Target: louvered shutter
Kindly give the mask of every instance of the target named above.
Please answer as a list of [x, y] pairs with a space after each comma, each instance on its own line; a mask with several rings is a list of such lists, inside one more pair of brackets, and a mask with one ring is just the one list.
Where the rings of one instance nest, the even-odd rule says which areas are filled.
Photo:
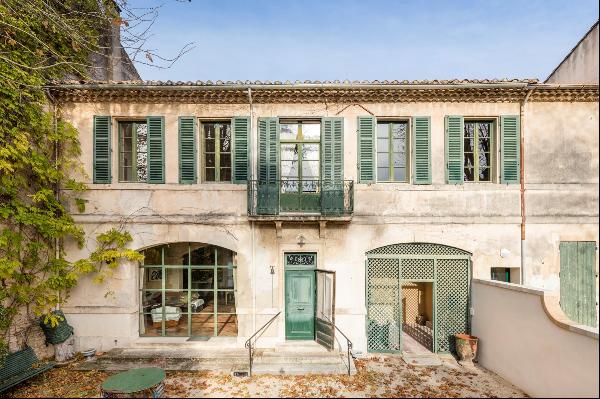
[[156, 184], [165, 182], [164, 157], [165, 152], [164, 147], [164, 117], [160, 116], [149, 116], [147, 119], [148, 140], [147, 147], [148, 183], [152, 183]]
[[359, 116], [358, 119], [358, 176], [359, 183], [370, 183], [375, 181], [375, 136], [376, 118], [372, 116]]
[[179, 182], [183, 184], [193, 184], [197, 182], [197, 151], [196, 138], [195, 117], [179, 117]]
[[431, 163], [431, 138], [430, 117], [413, 117], [412, 122], [414, 134], [413, 145], [414, 178], [414, 184], [431, 184], [432, 180]]
[[279, 159], [278, 155], [279, 151], [278, 141], [279, 131], [279, 127], [278, 118], [259, 118], [258, 123], [259, 149], [258, 153], [257, 210], [257, 214], [277, 214], [279, 209], [279, 192], [278, 169]]
[[322, 152], [322, 179], [321, 210], [323, 214], [339, 214], [343, 212], [343, 195], [344, 191], [343, 172], [343, 129], [344, 119], [339, 117], [322, 118], [321, 152]]
[[248, 177], [249, 167], [249, 143], [250, 117], [232, 117], [233, 135], [233, 158], [232, 169], [233, 183], [246, 183]]
[[446, 182], [450, 184], [462, 184], [464, 179], [463, 174], [463, 157], [464, 145], [463, 141], [464, 119], [462, 116], [445, 116], [445, 144], [446, 166]]
[[110, 116], [93, 116], [93, 182], [97, 184], [111, 184], [111, 120]]
[[516, 184], [520, 183], [520, 120], [519, 116], [502, 116], [500, 121], [501, 125], [501, 182], [505, 184]]

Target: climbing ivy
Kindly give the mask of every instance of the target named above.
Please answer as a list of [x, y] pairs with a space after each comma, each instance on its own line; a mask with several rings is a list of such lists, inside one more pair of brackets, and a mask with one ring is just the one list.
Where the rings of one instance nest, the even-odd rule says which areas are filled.
[[24, 315], [32, 324], [39, 316], [46, 315], [66, 299], [82, 275], [95, 274], [94, 280], [101, 282], [123, 259], [140, 260], [140, 254], [125, 247], [132, 237], [124, 230], [114, 229], [97, 236], [97, 249], [88, 258], [72, 262], [66, 259], [62, 243], [73, 239], [82, 246], [85, 238], [83, 230], [75, 223], [69, 209], [84, 210], [85, 202], [81, 197], [87, 186], [78, 180], [84, 175], [78, 160], [80, 152], [77, 131], [61, 117], [45, 89], [49, 81], [65, 78], [87, 78], [90, 55], [102, 53], [102, 41], [111, 23], [120, 23], [112, 0], [2, 0], [0, 4], [0, 325], [0, 352], [6, 352], [8, 334], [15, 334], [26, 343], [29, 326], [15, 323], [16, 318]]

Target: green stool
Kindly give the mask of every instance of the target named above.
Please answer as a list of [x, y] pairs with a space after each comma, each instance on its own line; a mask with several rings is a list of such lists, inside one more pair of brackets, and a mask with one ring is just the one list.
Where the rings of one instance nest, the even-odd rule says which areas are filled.
[[162, 398], [164, 391], [164, 387], [165, 371], [160, 368], [153, 367], [149, 368], [139, 368], [116, 374], [106, 379], [101, 386], [102, 398]]

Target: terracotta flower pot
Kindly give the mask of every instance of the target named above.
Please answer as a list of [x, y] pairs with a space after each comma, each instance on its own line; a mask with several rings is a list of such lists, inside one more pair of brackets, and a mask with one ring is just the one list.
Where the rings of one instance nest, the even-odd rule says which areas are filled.
[[459, 357], [460, 361], [464, 361], [468, 362], [473, 360], [476, 357], [477, 351], [478, 338], [467, 334], [455, 334], [456, 344], [456, 350]]

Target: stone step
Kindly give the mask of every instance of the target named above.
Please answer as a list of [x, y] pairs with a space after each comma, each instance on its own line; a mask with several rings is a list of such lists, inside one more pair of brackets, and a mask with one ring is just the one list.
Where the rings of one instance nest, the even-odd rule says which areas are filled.
[[256, 357], [254, 361], [257, 364], [323, 364], [337, 364], [341, 363], [341, 359], [339, 355], [316, 355], [306, 356], [303, 354], [279, 353], [269, 353], [271, 354], [266, 354]]
[[299, 375], [322, 374], [347, 374], [347, 369], [342, 363], [334, 364], [291, 364], [254, 364], [252, 370], [252, 374], [278, 374]]
[[81, 362], [76, 369], [81, 370], [123, 371], [135, 368], [148, 367], [159, 367], [167, 371], [201, 371], [222, 372], [229, 373], [235, 371], [243, 371], [248, 370], [248, 364], [247, 359], [239, 359], [227, 361], [198, 361], [194, 359], [124, 359], [118, 360], [97, 358], [99, 360], [91, 361]]

